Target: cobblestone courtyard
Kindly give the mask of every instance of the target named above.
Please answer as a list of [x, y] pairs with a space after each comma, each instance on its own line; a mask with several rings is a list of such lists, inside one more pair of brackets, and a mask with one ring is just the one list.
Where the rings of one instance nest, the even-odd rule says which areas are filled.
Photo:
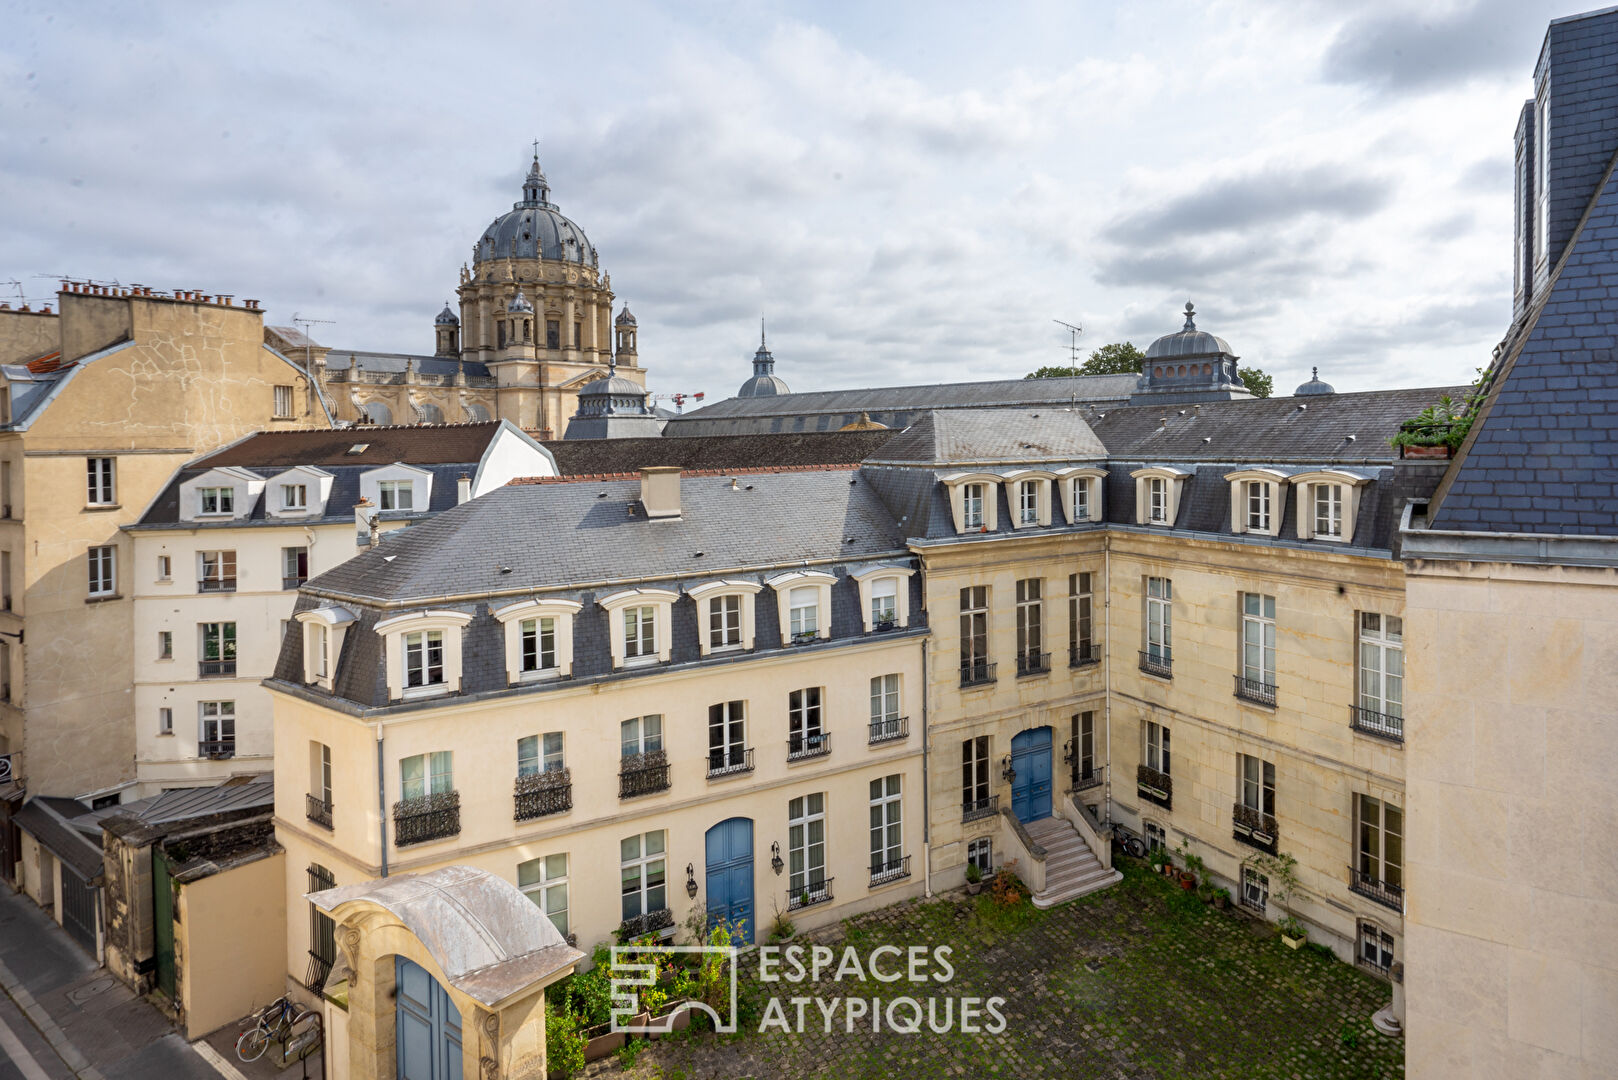
[[[629, 1076], [638, 1080], [924, 1078], [940, 1077], [1075, 1078], [1383, 1078], [1403, 1076], [1402, 1043], [1376, 1034], [1368, 1018], [1390, 998], [1389, 986], [1315, 949], [1288, 950], [1267, 924], [1209, 907], [1133, 863], [1117, 886], [1047, 912], [997, 908], [988, 894], [898, 905], [816, 933], [812, 942], [857, 948], [862, 958], [878, 945], [953, 945], [954, 980], [932, 996], [1004, 996], [1005, 1031], [997, 1035], [932, 1034], [873, 1033], [868, 1017], [849, 1033], [839, 1011], [829, 1034], [813, 1004], [804, 1033], [757, 1032], [722, 1038], [704, 1034], [653, 1043], [641, 1050], [628, 1069], [611, 1057], [588, 1068], [587, 1076]], [[774, 994], [793, 1018], [792, 996], [888, 998], [909, 992], [903, 983], [759, 984], [756, 959], [743, 958], [744, 997], [756, 1011]]]

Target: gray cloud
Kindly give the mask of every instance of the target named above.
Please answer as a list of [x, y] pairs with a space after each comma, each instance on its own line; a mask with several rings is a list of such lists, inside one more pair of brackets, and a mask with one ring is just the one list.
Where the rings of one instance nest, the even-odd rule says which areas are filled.
[[1177, 238], [1221, 231], [1276, 226], [1310, 216], [1344, 220], [1365, 218], [1387, 204], [1393, 192], [1391, 183], [1383, 179], [1355, 174], [1345, 166], [1319, 165], [1301, 169], [1272, 168], [1251, 174], [1213, 180], [1194, 190], [1153, 206], [1128, 213], [1102, 229], [1102, 238], [1120, 244], [1164, 243]]
[[1410, 10], [1409, 6], [1369, 11], [1352, 18], [1338, 30], [1322, 61], [1322, 76], [1327, 82], [1361, 84], [1381, 90], [1405, 91], [1437, 89], [1484, 77], [1528, 75], [1547, 20], [1567, 12], [1565, 8], [1528, 0], [1476, 0], [1470, 4], [1444, 9]]

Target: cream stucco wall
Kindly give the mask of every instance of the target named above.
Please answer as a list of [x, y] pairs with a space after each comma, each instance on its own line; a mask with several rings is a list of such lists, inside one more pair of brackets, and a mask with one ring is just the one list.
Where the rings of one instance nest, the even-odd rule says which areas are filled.
[[286, 874], [284, 853], [277, 852], [183, 884], [177, 891], [175, 914], [175, 960], [187, 1039], [195, 1040], [262, 1007], [281, 994], [287, 908], [283, 884]]
[[1408, 1072], [1423, 1077], [1608, 1077], [1618, 1056], [1618, 810], [1611, 795], [1618, 768], [1618, 579], [1611, 568], [1413, 561], [1409, 568], [1407, 631], [1410, 637], [1408, 723], [1410, 855], [1407, 976]]

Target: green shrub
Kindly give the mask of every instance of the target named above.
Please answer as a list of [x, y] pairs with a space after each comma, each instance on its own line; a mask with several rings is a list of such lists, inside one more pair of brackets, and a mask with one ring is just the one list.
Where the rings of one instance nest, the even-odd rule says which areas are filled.
[[547, 1000], [545, 1007], [547, 1068], [552, 1076], [571, 1077], [584, 1068], [585, 1061], [585, 1046], [587, 1041], [580, 1029], [578, 1018]]

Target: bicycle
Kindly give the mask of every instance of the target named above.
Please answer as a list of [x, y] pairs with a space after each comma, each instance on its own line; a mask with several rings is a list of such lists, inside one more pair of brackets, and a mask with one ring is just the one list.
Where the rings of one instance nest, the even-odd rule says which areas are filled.
[[278, 1041], [285, 1045], [293, 1029], [314, 1013], [302, 1009], [284, 995], [252, 1016], [253, 1025], [240, 1033], [235, 1045], [235, 1051], [239, 1059], [245, 1062], [253, 1062], [263, 1055], [271, 1041]]
[[1147, 855], [1147, 846], [1143, 840], [1121, 823], [1114, 823], [1112, 831], [1112, 840], [1122, 849], [1125, 854], [1138, 859], [1144, 859]]

